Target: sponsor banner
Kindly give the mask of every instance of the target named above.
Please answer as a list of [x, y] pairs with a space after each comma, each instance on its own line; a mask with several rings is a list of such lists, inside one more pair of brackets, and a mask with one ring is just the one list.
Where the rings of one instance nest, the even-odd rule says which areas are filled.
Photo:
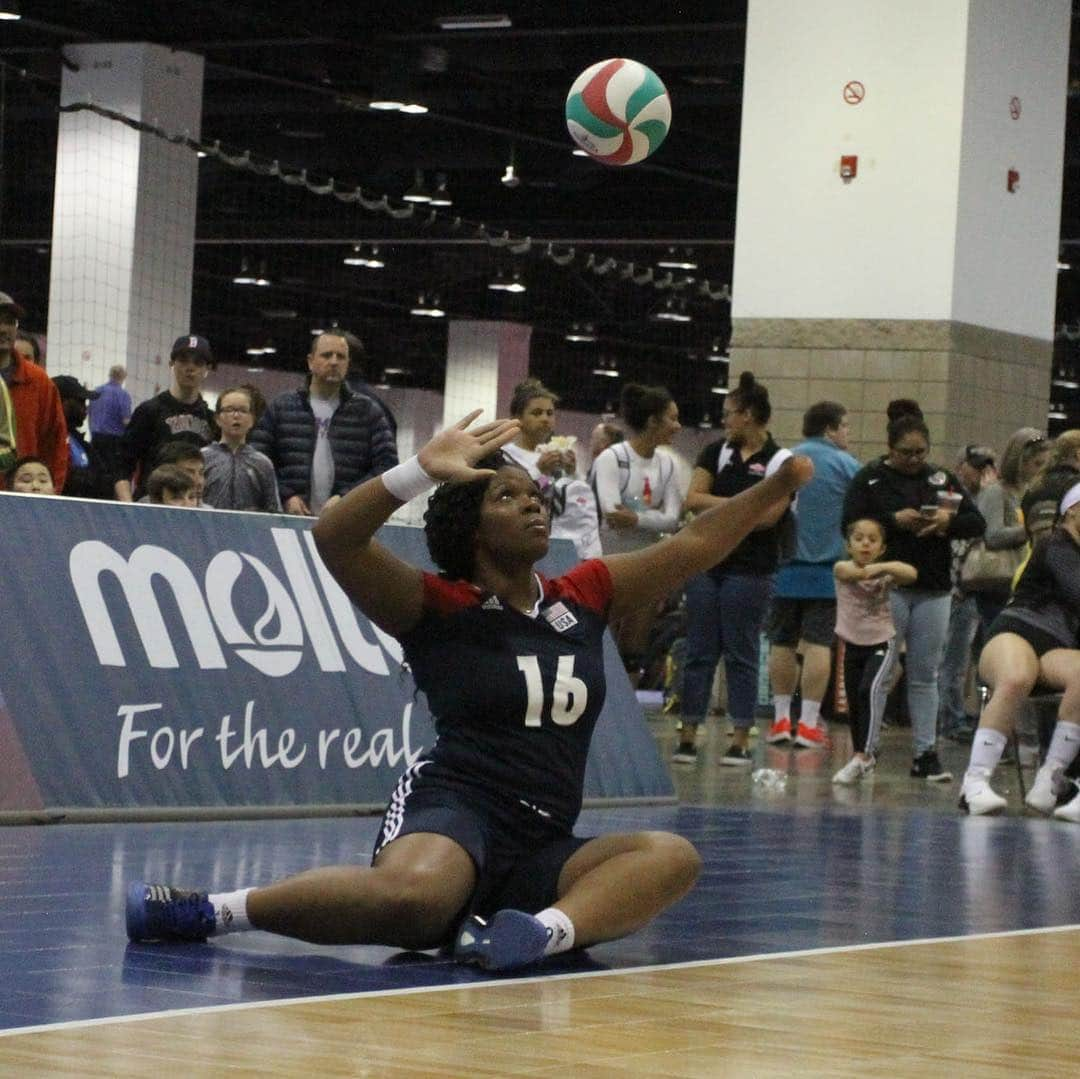
[[[64, 808], [275, 807], [382, 803], [400, 772], [420, 756], [435, 736], [426, 703], [401, 665], [401, 646], [357, 611], [324, 567], [313, 545], [308, 518], [137, 506], [0, 493], [0, 553], [7, 577], [0, 591], [0, 635], [5, 659], [0, 673], [0, 811]], [[667, 797], [673, 788], [609, 639], [605, 657], [610, 686], [590, 757], [585, 796], [591, 798]], [[379, 540], [412, 564], [431, 567], [421, 530], [386, 526]], [[557, 540], [542, 570], [555, 575], [574, 563], [572, 545]]]

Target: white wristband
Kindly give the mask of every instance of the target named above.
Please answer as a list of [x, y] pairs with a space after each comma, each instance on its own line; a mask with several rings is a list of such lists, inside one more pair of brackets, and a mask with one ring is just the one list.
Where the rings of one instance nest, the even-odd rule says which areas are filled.
[[386, 489], [393, 496], [403, 502], [407, 502], [424, 493], [437, 482], [422, 467], [417, 456], [415, 455], [382, 473], [381, 478]]

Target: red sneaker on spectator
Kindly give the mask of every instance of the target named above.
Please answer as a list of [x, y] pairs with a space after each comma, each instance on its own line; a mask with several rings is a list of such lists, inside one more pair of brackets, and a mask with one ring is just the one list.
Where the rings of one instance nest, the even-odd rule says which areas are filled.
[[824, 729], [820, 726], [810, 727], [799, 721], [797, 728], [796, 736], [794, 740], [796, 745], [808, 748], [827, 748], [830, 744], [828, 737]]
[[790, 718], [784, 717], [772, 723], [766, 736], [766, 742], [770, 744], [775, 744], [785, 742], [790, 740], [792, 735], [792, 730]]

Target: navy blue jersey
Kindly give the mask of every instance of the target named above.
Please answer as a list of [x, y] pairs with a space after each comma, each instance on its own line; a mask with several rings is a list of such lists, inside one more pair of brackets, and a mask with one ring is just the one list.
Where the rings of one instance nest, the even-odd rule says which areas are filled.
[[604, 702], [603, 636], [612, 587], [607, 567], [601, 560], [588, 560], [557, 579], [540, 577], [541, 599], [532, 616], [506, 606], [497, 596], [465, 581], [452, 582], [425, 572], [423, 614], [419, 623], [400, 639], [418, 688], [426, 694], [438, 736], [422, 774], [491, 797], [526, 805], [559, 827], [569, 829], [580, 811], [587, 753], [595, 723]]

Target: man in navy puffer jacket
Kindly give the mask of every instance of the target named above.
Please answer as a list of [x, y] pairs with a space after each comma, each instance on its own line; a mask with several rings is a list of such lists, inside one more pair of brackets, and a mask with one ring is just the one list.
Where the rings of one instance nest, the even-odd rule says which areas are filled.
[[380, 407], [371, 398], [350, 391], [344, 383], [349, 364], [348, 345], [341, 335], [330, 333], [317, 336], [307, 358], [310, 376], [306, 387], [280, 396], [273, 401], [248, 439], [251, 445], [269, 457], [274, 464], [283, 507], [288, 514], [318, 515], [326, 504], [334, 501], [357, 485], [399, 463], [393, 433]]

